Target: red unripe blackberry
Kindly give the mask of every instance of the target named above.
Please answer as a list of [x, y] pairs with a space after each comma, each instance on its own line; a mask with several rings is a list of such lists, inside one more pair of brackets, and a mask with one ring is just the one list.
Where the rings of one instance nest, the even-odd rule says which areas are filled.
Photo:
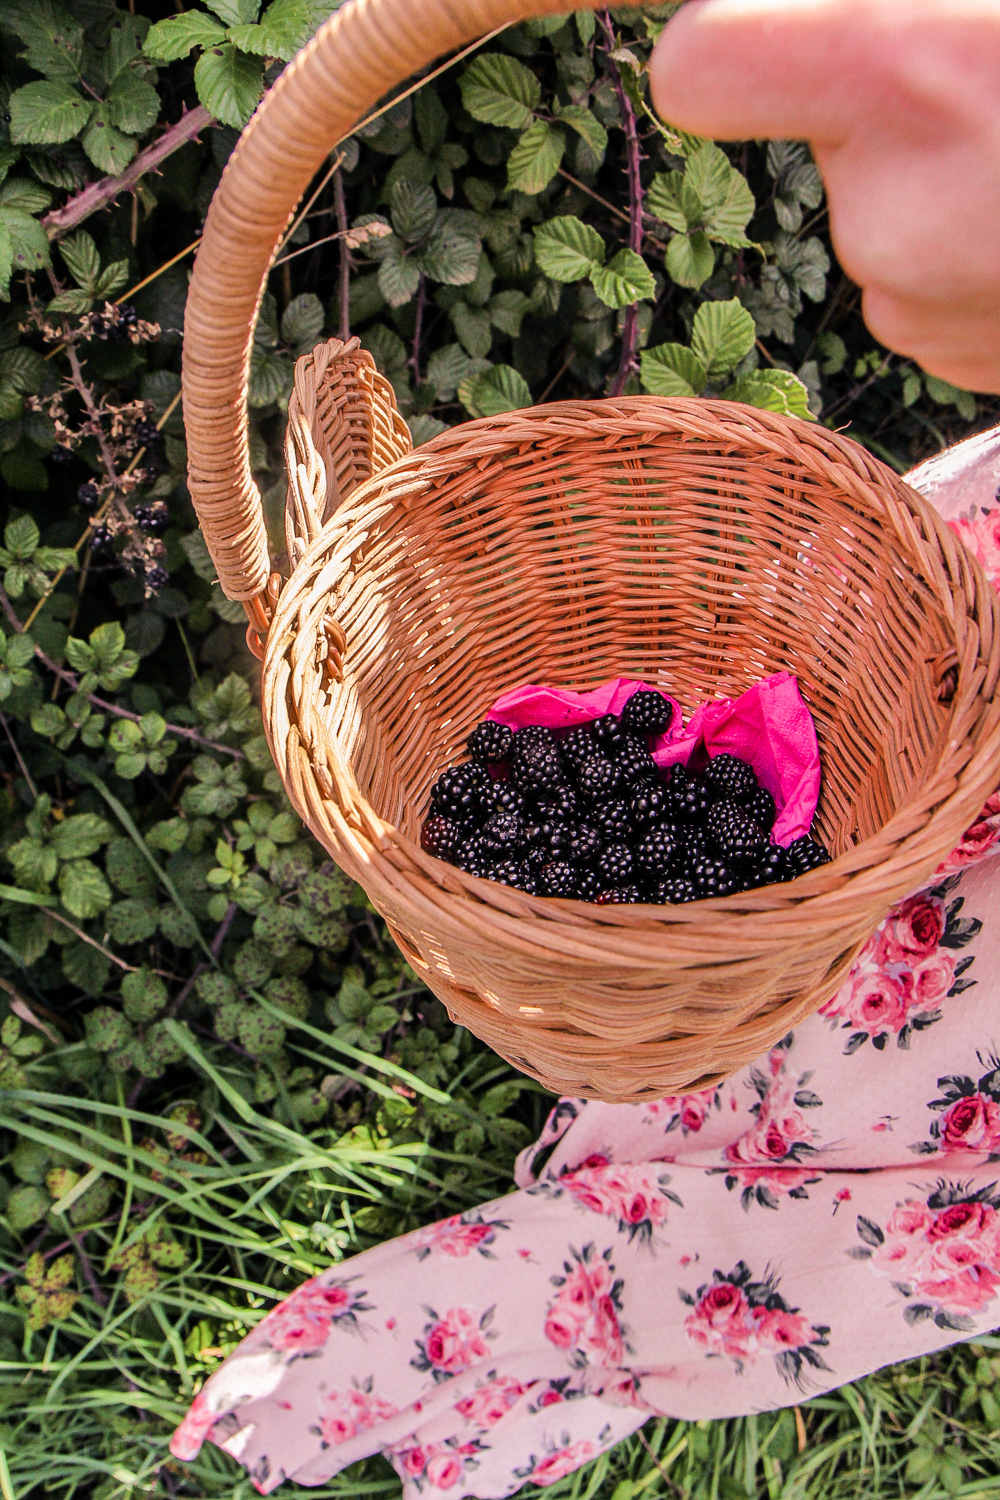
[[622, 777], [616, 763], [599, 756], [584, 763], [577, 774], [577, 784], [581, 794], [587, 802], [602, 803], [612, 799], [622, 786]]
[[653, 690], [641, 689], [629, 698], [622, 711], [621, 722], [627, 732], [648, 737], [659, 736], [669, 728], [673, 717], [673, 705], [661, 694]]
[[441, 815], [435, 814], [426, 819], [421, 829], [420, 843], [423, 850], [436, 858], [451, 861], [462, 837], [459, 826]]
[[742, 805], [757, 791], [758, 785], [752, 766], [740, 759], [725, 752], [711, 758], [702, 776], [702, 780], [714, 799], [731, 801]]
[[706, 833], [730, 868], [754, 864], [762, 858], [767, 847], [766, 835], [741, 807], [730, 801], [723, 800], [715, 803], [708, 811], [705, 821]]
[[683, 845], [675, 826], [668, 824], [662, 824], [651, 829], [638, 847], [637, 856], [639, 865], [648, 872], [665, 876], [683, 853]]
[[758, 786], [756, 790], [752, 795], [743, 805], [746, 812], [765, 833], [769, 833], [773, 826], [776, 818], [776, 809], [774, 798], [765, 788]]
[[626, 844], [608, 844], [598, 857], [596, 870], [605, 887], [618, 887], [631, 882], [635, 863], [631, 848]]
[[625, 737], [619, 717], [614, 714], [606, 714], [592, 721], [591, 728], [593, 740], [605, 755], [610, 758], [616, 757], [624, 744]]
[[478, 724], [468, 738], [467, 745], [470, 756], [475, 761], [484, 765], [498, 764], [508, 759], [514, 739], [513, 731], [508, 727], [496, 721], [486, 720]]

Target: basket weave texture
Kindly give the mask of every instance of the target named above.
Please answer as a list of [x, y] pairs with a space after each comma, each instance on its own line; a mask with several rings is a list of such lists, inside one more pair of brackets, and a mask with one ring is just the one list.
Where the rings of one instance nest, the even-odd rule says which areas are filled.
[[[329, 341], [298, 362], [288, 421], [288, 583], [270, 579], [260, 501], [246, 462], [246, 368], [253, 321], [268, 263], [298, 197], [334, 139], [371, 101], [440, 53], [506, 19], [579, 7], [577, 0], [362, 0], [354, 0], [325, 25], [270, 92], [232, 157], [209, 214], [186, 311], [184, 385], [192, 494], [226, 593], [244, 601], [263, 660], [263, 712], [270, 745], [292, 803], [331, 856], [365, 888], [414, 968], [459, 1020], [515, 1065], [558, 1091], [625, 1102], [702, 1087], [742, 1066], [830, 997], [888, 908], [934, 871], [1000, 780], [1000, 606], [978, 566], [925, 502], [857, 445], [814, 425], [726, 402], [634, 398], [550, 405], [458, 426], [413, 453], [389, 386], [356, 342]], [[498, 694], [526, 681], [585, 690], [618, 675], [659, 683], [691, 710], [705, 698], [734, 695], [778, 669], [794, 672], [816, 721], [824, 772], [817, 828], [836, 859], [790, 884], [678, 907], [603, 907], [535, 897], [469, 876], [422, 853], [417, 837], [430, 786]]]

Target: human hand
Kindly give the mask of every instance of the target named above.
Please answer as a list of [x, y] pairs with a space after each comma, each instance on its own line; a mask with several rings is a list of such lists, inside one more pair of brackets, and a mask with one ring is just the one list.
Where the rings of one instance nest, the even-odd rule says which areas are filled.
[[1000, 393], [1000, 0], [690, 0], [665, 28], [649, 63], [653, 101], [664, 119], [685, 130], [718, 139], [787, 138], [808, 139], [827, 188], [833, 245], [843, 268], [863, 289], [863, 314], [876, 339], [917, 361], [928, 372], [969, 390]]

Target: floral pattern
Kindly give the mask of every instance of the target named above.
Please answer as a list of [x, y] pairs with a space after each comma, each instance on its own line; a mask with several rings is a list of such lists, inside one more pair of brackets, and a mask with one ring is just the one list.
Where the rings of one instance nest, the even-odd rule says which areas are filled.
[[984, 1156], [991, 1161], [1000, 1160], [1000, 1056], [977, 1052], [978, 1061], [985, 1070], [976, 1081], [969, 1075], [945, 1075], [936, 1080], [943, 1095], [929, 1102], [929, 1109], [940, 1112], [940, 1117], [929, 1126], [929, 1140], [915, 1143], [909, 1148], [917, 1154], [968, 1153]]
[[555, 1483], [598, 1454], [607, 1434], [603, 1431], [597, 1435], [597, 1442], [588, 1439], [572, 1442], [569, 1432], [562, 1433], [560, 1445], [549, 1444], [540, 1459], [531, 1454], [527, 1464], [514, 1470], [517, 1477], [544, 1487]]
[[453, 1307], [440, 1317], [429, 1305], [424, 1309], [430, 1321], [425, 1324], [422, 1338], [415, 1340], [419, 1352], [410, 1362], [415, 1369], [429, 1371], [435, 1381], [447, 1380], [478, 1361], [488, 1358], [489, 1352], [486, 1340], [497, 1338], [497, 1332], [491, 1328], [495, 1311], [495, 1304], [479, 1315], [467, 1306]]
[[712, 1111], [722, 1110], [722, 1090], [716, 1086], [684, 1095], [668, 1096], [644, 1105], [644, 1120], [651, 1122], [664, 1121], [663, 1128], [666, 1134], [679, 1129], [683, 1137], [699, 1133]]
[[274, 1350], [291, 1355], [310, 1354], [323, 1347], [333, 1326], [341, 1324], [357, 1328], [357, 1313], [371, 1310], [364, 1300], [366, 1292], [352, 1288], [351, 1282], [358, 1278], [332, 1279], [325, 1273], [304, 1283], [265, 1318], [248, 1338], [251, 1343], [265, 1342]]
[[476, 1209], [441, 1221], [414, 1232], [410, 1237], [410, 1245], [420, 1261], [434, 1253], [460, 1258], [476, 1253], [490, 1259], [496, 1259], [491, 1247], [495, 1242], [497, 1231], [509, 1229], [509, 1224], [501, 1219], [484, 1220], [481, 1210]]
[[671, 1177], [658, 1163], [613, 1165], [604, 1155], [591, 1153], [577, 1169], [564, 1171], [555, 1181], [547, 1179], [530, 1191], [557, 1197], [565, 1192], [577, 1204], [589, 1212], [606, 1215], [616, 1221], [619, 1230], [646, 1245], [651, 1244], [654, 1230], [666, 1224], [669, 1203], [682, 1207], [681, 1198], [669, 1188]]
[[814, 1325], [795, 1308], [790, 1307], [778, 1291], [779, 1278], [768, 1268], [760, 1280], [754, 1280], [748, 1266], [742, 1260], [728, 1275], [716, 1270], [711, 1283], [699, 1287], [695, 1297], [681, 1289], [681, 1300], [693, 1308], [683, 1326], [689, 1341], [705, 1350], [708, 1357], [728, 1356], [733, 1359], [740, 1373], [763, 1354], [771, 1354], [782, 1377], [804, 1389], [804, 1366], [827, 1371], [829, 1367], [817, 1350], [828, 1345], [829, 1326]]
[[513, 1378], [491, 1371], [484, 1382], [478, 1384], [474, 1392], [455, 1403], [455, 1410], [468, 1422], [485, 1429], [492, 1427], [499, 1422], [527, 1391], [528, 1387]]
[[812, 1071], [791, 1075], [785, 1063], [794, 1039], [792, 1033], [769, 1052], [766, 1069], [755, 1065], [749, 1071], [749, 1084], [758, 1097], [750, 1112], [754, 1124], [723, 1151], [728, 1166], [722, 1169], [727, 1189], [741, 1188], [741, 1205], [747, 1210], [753, 1202], [777, 1210], [781, 1194], [796, 1198], [807, 1198], [807, 1188], [821, 1179], [804, 1164], [814, 1154], [816, 1133], [803, 1111], [819, 1108], [823, 1102], [810, 1087]]
[[331, 1390], [325, 1393], [321, 1406], [318, 1423], [311, 1430], [319, 1436], [322, 1447], [334, 1446], [352, 1439], [362, 1432], [397, 1414], [395, 1406], [373, 1392], [373, 1376], [369, 1375], [362, 1383], [355, 1383], [346, 1391]]
[[566, 1352], [574, 1366], [581, 1367], [591, 1363], [619, 1365], [627, 1347], [620, 1319], [623, 1281], [615, 1278], [610, 1248], [599, 1255], [592, 1241], [579, 1251], [570, 1247], [570, 1259], [563, 1263], [563, 1273], [550, 1276], [551, 1284], [558, 1289], [547, 1310], [544, 1327], [545, 1337], [558, 1348]]
[[444, 1491], [451, 1490], [461, 1483], [466, 1473], [478, 1467], [477, 1454], [482, 1451], [483, 1444], [474, 1439], [459, 1444], [454, 1438], [443, 1442], [422, 1444], [411, 1438], [404, 1443], [386, 1450], [404, 1479], [416, 1492], [421, 1493], [428, 1488]]
[[908, 1048], [913, 1035], [941, 1020], [941, 1000], [960, 994], [977, 982], [963, 977], [973, 962], [973, 955], [959, 960], [954, 955], [981, 931], [981, 920], [961, 917], [964, 896], [947, 901], [957, 882], [954, 876], [931, 889], [914, 894], [896, 906], [864, 948], [848, 980], [820, 1012], [850, 1032], [843, 1049], [849, 1056], [870, 1040], [876, 1049], [883, 1050], [893, 1035], [899, 1048]]

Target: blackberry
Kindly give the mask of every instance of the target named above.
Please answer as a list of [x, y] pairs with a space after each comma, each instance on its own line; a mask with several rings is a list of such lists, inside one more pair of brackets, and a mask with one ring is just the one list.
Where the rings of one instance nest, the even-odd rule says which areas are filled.
[[681, 877], [671, 877], [659, 882], [655, 891], [655, 901], [659, 904], [681, 904], [699, 899], [699, 894], [691, 880]]
[[587, 761], [600, 753], [592, 736], [590, 725], [581, 725], [572, 729], [558, 745], [565, 764], [575, 771]]
[[100, 497], [100, 489], [94, 481], [86, 481], [77, 488], [77, 501], [84, 510], [92, 510], [98, 504]]
[[516, 813], [508, 812], [500, 812], [489, 818], [483, 826], [482, 837], [486, 848], [492, 852], [502, 855], [510, 855], [518, 848], [523, 836], [523, 823]]
[[710, 792], [699, 777], [691, 777], [686, 772], [682, 778], [676, 778], [676, 767], [675, 772], [667, 786], [668, 812], [671, 817], [683, 822], [701, 822], [714, 800]]
[[577, 819], [580, 814], [579, 802], [571, 788], [564, 783], [554, 787], [545, 788], [534, 793], [533, 802], [539, 821], [559, 819], [570, 821]]
[[90, 543], [92, 555], [98, 558], [111, 556], [114, 552], [112, 533], [104, 526], [98, 526], [91, 532]]
[[527, 790], [556, 786], [563, 779], [563, 767], [557, 746], [551, 731], [540, 726], [528, 726], [515, 734], [510, 755], [510, 768], [512, 780]]
[[127, 303], [120, 303], [117, 308], [119, 320], [127, 326], [134, 326], [138, 319], [138, 315], [134, 305]]
[[425, 820], [421, 830], [420, 843], [423, 850], [435, 857], [450, 861], [459, 845], [462, 836], [460, 826], [439, 814], [433, 814]]
[[762, 787], [758, 787], [752, 795], [743, 805], [747, 813], [764, 832], [769, 833], [773, 826], [776, 818], [776, 809], [774, 800], [770, 793]]
[[515, 813], [523, 819], [527, 810], [523, 791], [509, 782], [493, 781], [490, 787], [484, 789], [483, 805], [493, 813]]
[[637, 850], [638, 863], [644, 870], [663, 876], [671, 869], [681, 855], [683, 846], [676, 829], [673, 825], [664, 824], [653, 828], [646, 836]]
[[632, 850], [626, 843], [607, 844], [597, 859], [596, 867], [598, 875], [605, 887], [617, 887], [629, 883], [633, 875], [635, 862]]
[[163, 435], [152, 421], [140, 420], [136, 425], [134, 430], [137, 441], [145, 447], [154, 447], [164, 442]]
[[636, 904], [641, 902], [642, 894], [637, 886], [629, 884], [618, 887], [611, 887], [601, 891], [595, 899], [596, 903], [600, 905], [617, 904]]
[[632, 836], [633, 828], [630, 808], [624, 801], [612, 800], [595, 807], [590, 815], [590, 819], [607, 842], [618, 843], [628, 842]]
[[483, 794], [489, 787], [489, 776], [480, 766], [464, 764], [446, 770], [438, 779], [431, 791], [430, 810], [459, 822], [466, 823], [481, 821]]
[[481, 838], [475, 834], [458, 845], [453, 862], [468, 874], [481, 878], [489, 878], [495, 861], [485, 847]]
[[591, 729], [593, 740], [603, 753], [610, 758], [616, 757], [625, 743], [625, 737], [619, 717], [613, 714], [605, 714], [592, 722]]
[[659, 778], [658, 769], [646, 744], [631, 735], [625, 741], [616, 761], [618, 767], [625, 781], [630, 784], [658, 784]]
[[164, 532], [169, 522], [169, 511], [164, 503], [156, 503], [151, 505], [137, 505], [133, 511], [133, 516], [137, 524], [148, 532], [155, 534]]
[[607, 802], [622, 787], [622, 777], [616, 763], [600, 757], [596, 757], [584, 763], [577, 775], [577, 783], [581, 794], [588, 802], [599, 803]]
[[169, 584], [169, 573], [160, 566], [146, 566], [145, 573], [145, 582], [149, 589], [155, 592]]
[[562, 820], [556, 819], [529, 822], [524, 829], [524, 841], [528, 848], [541, 851], [548, 860], [555, 856], [561, 857], [567, 854], [574, 835], [573, 827]]
[[490, 878], [500, 883], [523, 890], [528, 890], [529, 878], [524, 864], [516, 859], [505, 859], [494, 865], [490, 872]]
[[831, 861], [831, 856], [823, 845], [807, 835], [793, 841], [785, 850], [786, 862], [793, 878], [817, 868]]
[[601, 888], [600, 879], [595, 870], [591, 868], [577, 868], [577, 877], [576, 898], [583, 901], [594, 902], [600, 894]]
[[651, 690], [641, 689], [632, 695], [624, 706], [621, 717], [623, 727], [630, 733], [649, 737], [662, 735], [669, 727], [673, 718], [673, 706], [661, 693]]
[[712, 757], [701, 779], [715, 800], [724, 799], [742, 805], [758, 790], [758, 784], [752, 768], [749, 764], [726, 752]]
[[769, 845], [756, 870], [757, 884], [762, 886], [767, 884], [783, 882], [793, 878], [788, 865], [785, 849], [778, 845]]
[[514, 739], [514, 735], [510, 728], [495, 721], [486, 720], [478, 724], [468, 738], [467, 747], [472, 760], [484, 765], [498, 764], [506, 760], [510, 754]]
[[571, 898], [575, 896], [577, 888], [577, 872], [566, 861], [554, 861], [545, 865], [541, 871], [541, 884], [544, 894], [555, 897]]
[[699, 899], [724, 896], [732, 894], [736, 887], [730, 868], [723, 862], [709, 858], [696, 861], [691, 867], [689, 878], [698, 893]]
[[649, 785], [641, 784], [636, 788], [628, 805], [628, 812], [633, 827], [638, 833], [667, 817], [668, 801], [666, 789], [659, 783]]
[[708, 811], [705, 821], [705, 830], [729, 866], [753, 865], [763, 857], [767, 844], [766, 835], [741, 807], [732, 802], [723, 800], [715, 803]]
[[566, 852], [567, 858], [574, 864], [590, 864], [596, 860], [601, 851], [603, 842], [597, 828], [586, 822], [577, 824], [571, 835], [571, 839]]
[[706, 859], [711, 857], [708, 842], [702, 828], [696, 825], [679, 825], [678, 831], [682, 837], [682, 843], [677, 861], [687, 869], [700, 859]]

